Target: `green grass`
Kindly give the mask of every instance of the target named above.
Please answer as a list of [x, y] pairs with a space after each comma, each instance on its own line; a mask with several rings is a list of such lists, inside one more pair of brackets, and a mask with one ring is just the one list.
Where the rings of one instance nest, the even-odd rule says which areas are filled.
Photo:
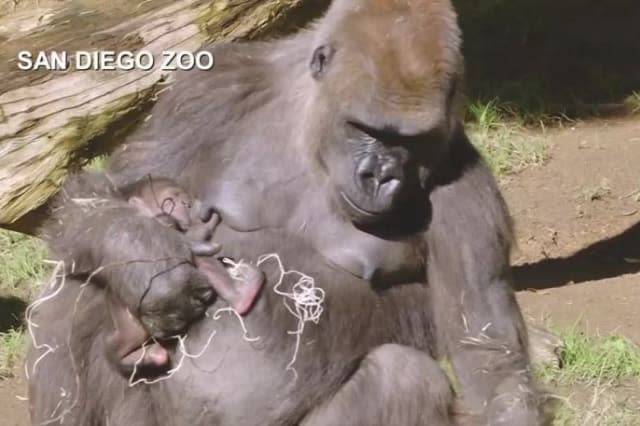
[[[590, 336], [573, 328], [556, 333], [563, 339], [565, 347], [562, 357], [561, 367], [544, 366], [536, 368], [536, 374], [551, 395], [545, 404], [546, 408], [551, 414], [550, 426], [640, 426], [640, 412], [636, 402], [631, 401], [621, 385], [640, 386], [640, 348], [629, 340], [621, 336], [596, 337]], [[567, 397], [554, 396], [550, 389], [554, 390]]]
[[483, 156], [495, 174], [499, 176], [520, 171], [528, 166], [541, 164], [548, 158], [548, 149], [542, 138], [538, 136], [534, 136], [525, 129], [522, 118], [506, 104], [501, 104], [496, 99], [485, 103], [479, 102], [471, 102], [467, 108], [467, 128], [471, 139]]
[[627, 379], [640, 379], [640, 348], [629, 340], [621, 336], [612, 336], [601, 338], [589, 336], [574, 329], [560, 334], [565, 343], [565, 349], [562, 356], [562, 368], [541, 367], [539, 375], [543, 382], [569, 385], [575, 383], [618, 383]]
[[47, 265], [43, 263], [46, 251], [43, 244], [40, 240], [10, 231], [0, 230], [0, 379], [10, 377], [15, 373], [23, 359], [26, 347], [26, 336], [23, 324], [24, 318], [24, 310], [29, 302], [37, 293], [39, 285], [47, 271]]
[[550, 422], [550, 426], [640, 426], [640, 415], [637, 409], [627, 401], [618, 401], [609, 394], [600, 393], [602, 389], [596, 390], [589, 396], [589, 400], [580, 403], [573, 398], [566, 398], [558, 399], [553, 402], [553, 414]]
[[[0, 230], [0, 291], [5, 294], [9, 292], [13, 293], [20, 286], [34, 287], [38, 281], [42, 279], [47, 270], [47, 266], [43, 262], [46, 252], [44, 245], [40, 240], [21, 234], [9, 231]], [[20, 294], [24, 294], [22, 290]]]
[[497, 130], [502, 126], [504, 107], [499, 104], [499, 101], [494, 99], [485, 103], [477, 101], [469, 103], [467, 107], [467, 117], [471, 122], [476, 124], [478, 131], [485, 133], [492, 131]]
[[109, 157], [106, 155], [95, 156], [85, 167], [85, 171], [86, 170], [97, 172], [101, 172], [105, 171], [108, 161]]
[[640, 112], [640, 91], [634, 91], [626, 100], [627, 105], [631, 108], [632, 113], [636, 113]]
[[557, 378], [566, 382], [577, 381], [595, 381], [618, 382], [625, 379], [640, 377], [640, 349], [627, 339], [621, 336], [612, 336], [604, 338], [593, 338], [582, 333], [572, 332], [564, 336], [566, 348], [563, 358], [563, 367], [560, 374]]
[[26, 336], [24, 332], [19, 330], [11, 330], [4, 333], [0, 333], [0, 379], [12, 377], [20, 363], [22, 362], [24, 356], [26, 345]]

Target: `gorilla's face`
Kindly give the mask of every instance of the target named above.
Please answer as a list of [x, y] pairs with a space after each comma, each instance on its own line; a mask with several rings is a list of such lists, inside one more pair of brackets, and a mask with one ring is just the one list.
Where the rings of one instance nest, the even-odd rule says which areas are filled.
[[375, 127], [354, 119], [345, 120], [335, 133], [335, 139], [328, 144], [324, 144], [320, 152], [320, 158], [328, 173], [333, 199], [356, 225], [380, 225], [390, 222], [397, 222], [399, 218], [413, 216], [413, 211], [422, 211], [427, 201], [426, 187], [428, 177], [440, 158], [447, 144], [445, 136], [439, 130], [419, 130], [414, 133], [405, 133], [393, 127], [383, 128]]
[[[360, 23], [355, 10], [352, 25], [339, 25], [328, 38], [320, 38], [310, 57], [310, 75], [313, 81], [304, 123], [312, 123], [305, 133], [328, 179], [332, 199], [356, 225], [380, 225], [391, 221], [396, 223], [411, 215], [412, 210], [426, 203], [427, 179], [443, 158], [457, 120], [457, 82], [461, 65], [456, 31], [445, 35], [454, 41], [447, 44], [439, 31], [431, 32], [419, 23], [406, 28], [396, 23], [393, 16], [380, 15], [375, 18], [382, 26], [378, 29]], [[385, 31], [385, 37], [372, 37], [371, 31]], [[365, 43], [374, 38], [377, 43]]]

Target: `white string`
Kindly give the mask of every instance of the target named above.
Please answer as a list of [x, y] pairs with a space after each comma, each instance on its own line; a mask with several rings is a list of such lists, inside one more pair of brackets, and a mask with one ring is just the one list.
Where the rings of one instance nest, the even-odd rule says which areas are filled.
[[[64, 261], [51, 261], [45, 260], [45, 263], [51, 263], [56, 265], [52, 273], [49, 285], [50, 288], [55, 288], [56, 283], [60, 282], [57, 288], [50, 294], [37, 300], [30, 304], [25, 312], [27, 325], [34, 349], [39, 350], [45, 348], [45, 352], [37, 358], [32, 367], [32, 374], [36, 372], [37, 365], [48, 355], [55, 352], [59, 346], [53, 346], [46, 344], [38, 344], [36, 340], [34, 329], [40, 327], [33, 320], [33, 316], [36, 309], [43, 304], [51, 300], [61, 292], [66, 282], [66, 278], [65, 265]], [[65, 416], [71, 413], [79, 401], [80, 389], [80, 380], [74, 355], [71, 346], [73, 327], [71, 327], [66, 340], [66, 344], [69, 351], [69, 357], [71, 364], [71, 368], [75, 376], [75, 382], [76, 388], [75, 397], [71, 404], [56, 416], [56, 412], [61, 407], [63, 402], [66, 397], [70, 398], [73, 394], [61, 387], [61, 399], [52, 412], [49, 419], [39, 424], [42, 426], [58, 422], [64, 420]], [[80, 302], [85, 290], [94, 276], [102, 271], [105, 267], [99, 267], [91, 273], [81, 285], [73, 307], [71, 321], [75, 318]], [[29, 373], [28, 367], [25, 363], [25, 372], [28, 379]], [[71, 271], [73, 272], [75, 265], [72, 264]]]
[[[180, 354], [180, 358], [176, 366], [167, 371], [165, 375], [151, 380], [144, 378], [134, 380], [140, 364], [144, 359], [147, 346], [154, 343], [158, 344], [155, 339], [148, 340], [142, 347], [142, 354], [134, 365], [133, 371], [129, 378], [128, 382], [129, 388], [139, 384], [154, 384], [171, 378], [174, 374], [180, 370], [186, 358], [195, 359], [202, 357], [211, 344], [213, 338], [217, 332], [215, 329], [209, 336], [205, 344], [200, 351], [194, 354], [189, 353], [186, 347], [185, 342], [189, 334], [182, 336], [178, 335], [172, 336], [168, 339], [174, 339], [178, 341], [178, 351]], [[220, 319], [223, 312], [227, 312], [232, 315], [235, 315], [239, 321], [243, 332], [243, 339], [248, 342], [254, 342], [260, 339], [259, 337], [250, 337], [243, 319], [237, 311], [231, 307], [217, 309], [212, 316], [212, 320], [216, 321]], [[208, 312], [205, 316], [209, 317]]]
[[[66, 281], [65, 266], [64, 261], [54, 261], [46, 260], [43, 262], [56, 265], [52, 271], [51, 278], [47, 286], [51, 289], [55, 289], [53, 292], [32, 302], [25, 310], [25, 319], [32, 344], [35, 350], [45, 349], [45, 352], [38, 357], [34, 362], [32, 366], [32, 374], [35, 374], [38, 365], [42, 359], [57, 350], [58, 345], [54, 346], [44, 343], [38, 343], [35, 334], [35, 329], [39, 328], [38, 324], [34, 322], [33, 317], [36, 309], [41, 305], [56, 297], [63, 289]], [[25, 362], [25, 374], [28, 381], [30, 377], [28, 365]]]
[[[278, 253], [273, 253], [260, 256], [257, 262], [258, 267], [270, 260], [276, 261], [280, 274], [277, 282], [273, 287], [273, 291], [284, 298], [283, 303], [286, 308], [298, 321], [296, 329], [287, 331], [288, 334], [295, 335], [296, 339], [293, 356], [285, 369], [292, 371], [296, 380], [298, 376], [294, 367], [299, 351], [302, 336], [306, 323], [310, 321], [317, 324], [323, 312], [323, 304], [325, 297], [325, 291], [321, 288], [315, 287], [315, 279], [297, 270], [285, 270]], [[186, 358], [196, 359], [204, 355], [218, 330], [214, 330], [209, 336], [201, 350], [194, 354], [188, 352], [185, 343], [188, 335], [169, 337], [178, 341], [178, 350], [180, 358], [176, 366], [169, 370], [166, 375], [152, 380], [142, 378], [134, 381], [140, 364], [144, 359], [148, 345], [158, 343], [151, 339], [143, 344], [141, 356], [134, 365], [133, 371], [129, 378], [128, 383], [131, 387], [141, 383], [146, 384], [153, 384], [171, 378], [182, 366]], [[60, 284], [53, 293], [33, 302], [26, 310], [27, 322], [33, 345], [35, 349], [45, 349], [44, 353], [35, 361], [32, 367], [33, 374], [39, 362], [51, 353], [55, 352], [58, 346], [53, 346], [46, 344], [39, 344], [36, 340], [34, 330], [39, 326], [31, 319], [36, 308], [57, 296], [62, 290], [65, 284], [64, 261], [56, 262], [50, 285], [52, 289], [59, 280]], [[223, 259], [224, 263], [229, 266], [228, 270], [230, 275], [237, 280], [243, 280], [246, 272], [251, 266], [243, 261], [235, 262], [230, 259]], [[217, 309], [212, 317], [216, 322], [224, 311], [235, 316], [240, 322], [243, 332], [243, 340], [250, 342], [256, 341], [260, 337], [249, 337], [247, 329], [243, 319], [238, 312], [231, 307]], [[289, 292], [280, 289], [287, 275], [297, 276], [298, 280], [294, 283]], [[83, 285], [87, 285], [92, 277], [104, 268], [99, 268], [94, 271]], [[61, 419], [72, 409], [74, 404], [57, 418], [48, 422]], [[74, 314], [77, 308], [79, 296], [74, 307]], [[29, 377], [28, 367], [25, 366], [27, 377]]]
[[229, 258], [224, 257], [221, 262], [226, 266], [226, 269], [229, 274], [234, 280], [239, 281], [246, 282], [246, 276], [250, 273], [251, 265], [247, 263], [243, 260], [236, 262]]
[[[286, 271], [277, 252], [260, 256], [257, 262], [258, 268], [265, 262], [275, 259], [279, 268], [280, 276], [277, 282], [273, 287], [273, 291], [284, 298], [283, 301], [284, 305], [287, 309], [298, 321], [296, 330], [287, 331], [288, 334], [296, 335], [296, 339], [294, 353], [286, 368], [294, 373], [294, 380], [298, 377], [297, 372], [293, 366], [296, 361], [301, 341], [301, 337], [304, 331], [305, 324], [310, 321], [317, 324], [323, 311], [322, 303], [324, 302], [325, 292], [322, 288], [315, 287], [315, 280], [311, 277], [299, 271], [294, 270]], [[297, 282], [293, 285], [290, 292], [283, 291], [279, 287], [283, 284], [284, 278], [288, 275], [294, 275], [299, 277]]]

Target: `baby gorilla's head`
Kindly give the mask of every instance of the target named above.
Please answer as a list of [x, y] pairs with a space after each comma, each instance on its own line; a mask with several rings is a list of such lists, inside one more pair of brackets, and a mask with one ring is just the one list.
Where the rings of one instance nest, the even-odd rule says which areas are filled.
[[191, 210], [193, 205], [193, 201], [190, 195], [179, 186], [175, 181], [165, 178], [148, 178], [150, 179], [141, 180], [122, 190], [123, 195], [128, 202], [144, 215], [155, 218], [164, 225], [185, 232], [191, 225]]

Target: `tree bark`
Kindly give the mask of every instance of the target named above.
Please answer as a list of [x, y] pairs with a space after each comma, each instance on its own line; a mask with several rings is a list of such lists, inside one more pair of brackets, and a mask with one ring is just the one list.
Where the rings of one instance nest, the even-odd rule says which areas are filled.
[[[48, 9], [35, 9], [7, 15], [0, 20], [0, 227], [20, 229], [26, 214], [42, 206], [58, 190], [68, 172], [76, 170], [95, 154], [108, 151], [139, 121], [160, 90], [167, 85], [170, 71], [160, 69], [162, 51], [191, 51], [218, 39], [251, 39], [285, 30], [299, 16], [303, 20], [323, 10], [327, 0], [187, 0], [175, 1], [161, 0], [131, 1], [77, 0], [63, 2], [51, 2], [54, 6]], [[38, 52], [67, 52], [73, 64], [73, 54], [79, 50], [148, 51], [156, 56], [153, 70], [105, 71], [81, 71], [70, 68], [66, 71], [36, 70], [23, 71], [18, 68], [18, 54], [25, 49], [34, 55]]]

